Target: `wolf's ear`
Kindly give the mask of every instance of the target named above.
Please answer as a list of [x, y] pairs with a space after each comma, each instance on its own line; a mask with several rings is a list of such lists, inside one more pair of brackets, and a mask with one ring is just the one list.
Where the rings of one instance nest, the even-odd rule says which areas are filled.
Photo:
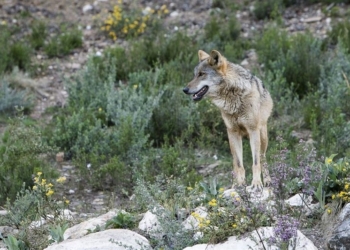
[[208, 54], [205, 52], [201, 50], [198, 51], [199, 62], [200, 62], [208, 58], [209, 56], [210, 58], [209, 54]]
[[209, 63], [209, 64], [217, 69], [222, 71], [224, 74], [226, 71], [227, 65], [227, 61], [225, 57], [224, 57], [216, 50], [212, 50], [210, 54]]

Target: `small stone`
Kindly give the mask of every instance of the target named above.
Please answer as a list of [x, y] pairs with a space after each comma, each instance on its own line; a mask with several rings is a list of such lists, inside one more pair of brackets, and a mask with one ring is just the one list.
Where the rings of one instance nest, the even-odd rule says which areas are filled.
[[308, 18], [301, 20], [306, 23], [318, 22], [322, 20], [322, 17], [320, 16], [316, 16], [314, 17]]
[[179, 14], [179, 12], [175, 11], [174, 11], [170, 13], [170, 17], [177, 17]]
[[74, 194], [75, 192], [75, 191], [71, 189], [67, 192], [70, 194]]
[[59, 163], [64, 161], [64, 152], [60, 152], [56, 154], [56, 162], [58, 162]]
[[9, 212], [7, 210], [0, 210], [0, 216], [4, 216]]
[[86, 4], [82, 9], [83, 13], [85, 13], [92, 10], [93, 8], [93, 6], [89, 4]]
[[42, 55], [37, 55], [37, 59], [40, 60], [42, 59]]

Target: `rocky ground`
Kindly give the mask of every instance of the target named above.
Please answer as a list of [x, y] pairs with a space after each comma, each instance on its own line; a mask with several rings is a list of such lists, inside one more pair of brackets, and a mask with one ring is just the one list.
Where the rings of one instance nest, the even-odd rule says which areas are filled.
[[[69, 0], [62, 0], [58, 1], [50, 0], [1, 0], [0, 5], [0, 22], [4, 21], [9, 25], [22, 26], [23, 36], [30, 31], [25, 19], [20, 17], [21, 13], [26, 12], [36, 19], [44, 19], [50, 30], [57, 30], [59, 24], [63, 22], [78, 24], [83, 33], [83, 47], [75, 51], [67, 57], [50, 59], [46, 57], [44, 53], [39, 52], [34, 56], [33, 61], [38, 64], [48, 66], [34, 79], [44, 94], [37, 96], [37, 103], [31, 117], [35, 119], [50, 119], [50, 116], [44, 114], [45, 108], [53, 106], [62, 106], [66, 103], [67, 93], [63, 84], [66, 78], [72, 77], [76, 71], [82, 68], [90, 55], [103, 52], [106, 47], [116, 44], [127, 46], [127, 42], [120, 40], [114, 42], [101, 34], [96, 17], [102, 16], [116, 4], [118, 0], [97, 0], [93, 1]], [[174, 32], [179, 29], [186, 29], [190, 34], [203, 28], [211, 10], [212, 0], [154, 0], [150, 1], [142, 0], [137, 1], [123, 0], [123, 5], [136, 4], [143, 8], [149, 6], [153, 8], [166, 4], [170, 11], [165, 20], [169, 32]], [[118, 201], [111, 193], [101, 192], [96, 193], [90, 190], [79, 187], [79, 181], [75, 176], [75, 168], [68, 162], [59, 162], [58, 168], [68, 179], [68, 184], [64, 193], [71, 201], [71, 209], [81, 212], [81, 217], [85, 217], [90, 213], [99, 213], [109, 207], [113, 207]], [[320, 37], [325, 37], [333, 22], [341, 17], [330, 17], [323, 13], [335, 8], [333, 4], [325, 7], [317, 4], [310, 6], [296, 6], [286, 9], [281, 18], [286, 30], [290, 32], [301, 32], [308, 30]], [[256, 33], [260, 33], [267, 21], [257, 21], [252, 15], [253, 4], [251, 3], [235, 13], [241, 25], [242, 36], [249, 37]], [[323, 244], [321, 231], [315, 229], [304, 233], [321, 249]], [[347, 7], [340, 5], [339, 16], [347, 11]]]

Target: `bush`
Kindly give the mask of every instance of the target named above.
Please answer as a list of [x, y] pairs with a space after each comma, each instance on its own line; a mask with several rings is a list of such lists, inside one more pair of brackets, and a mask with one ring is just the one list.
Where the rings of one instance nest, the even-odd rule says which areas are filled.
[[311, 92], [316, 91], [321, 71], [321, 66], [319, 62], [325, 56], [321, 50], [321, 42], [309, 33], [303, 34], [298, 34], [289, 38], [285, 32], [274, 31], [271, 27], [258, 42], [257, 46], [259, 54], [263, 63], [265, 64], [267, 70], [279, 70], [283, 72], [283, 75], [286, 79], [291, 89], [301, 98]]
[[81, 47], [83, 43], [82, 38], [82, 32], [76, 28], [71, 29], [61, 28], [60, 33], [57, 35], [51, 38], [48, 43], [44, 48], [45, 51], [48, 56], [49, 57], [64, 56], [69, 54], [74, 49], [79, 48]]
[[350, 148], [348, 132], [350, 129], [350, 125], [348, 121], [350, 115], [349, 111], [350, 105], [347, 101], [350, 95], [350, 92], [348, 76], [350, 75], [349, 66], [349, 56], [341, 46], [338, 47], [334, 53], [329, 53], [323, 67], [322, 67], [318, 91], [309, 95], [308, 99], [309, 101], [304, 104], [304, 116], [308, 118], [307, 123], [311, 128], [313, 132], [313, 138], [320, 142], [317, 147], [321, 155], [329, 155], [333, 152], [338, 152], [340, 157], [350, 153]]
[[32, 24], [32, 31], [29, 37], [30, 42], [32, 46], [35, 50], [37, 50], [43, 47], [44, 47], [46, 36], [47, 38], [46, 24], [42, 21], [37, 21]]
[[278, 1], [272, 0], [257, 0], [259, 1], [255, 1], [254, 8], [254, 14], [257, 19], [260, 20], [268, 18], [269, 19], [275, 19], [280, 16], [280, 14], [283, 10], [284, 6], [282, 0], [276, 0]]
[[350, 28], [350, 22], [349, 20], [345, 20], [345, 21], [340, 22], [335, 25], [329, 33], [328, 31], [328, 39], [326, 39], [330, 44], [331, 45], [333, 46], [337, 44], [341, 43], [341, 46], [347, 50], [347, 52], [350, 52], [350, 32], [349, 34]]
[[19, 120], [15, 120], [12, 124], [8, 126], [3, 136], [0, 146], [0, 204], [4, 202], [7, 199], [14, 200], [17, 194], [21, 189], [24, 182], [26, 187], [29, 187], [33, 185], [33, 181], [32, 176], [35, 172], [40, 171], [44, 172], [47, 178], [54, 175], [54, 171], [50, 169], [47, 161], [43, 158], [43, 154], [47, 156], [54, 150], [43, 142], [41, 132], [30, 126], [26, 126]]
[[6, 72], [10, 72], [16, 67], [22, 70], [28, 70], [30, 65], [31, 48], [27, 46], [24, 42], [14, 40], [11, 36], [11, 30], [5, 26], [0, 25], [0, 41], [1, 45], [0, 52], [1, 57], [0, 58], [0, 75]]
[[11, 88], [8, 82], [4, 80], [0, 80], [0, 114], [13, 115], [14, 115], [16, 111], [21, 110], [19, 109], [25, 110], [29, 109], [32, 105], [32, 99], [27, 90], [20, 90]]

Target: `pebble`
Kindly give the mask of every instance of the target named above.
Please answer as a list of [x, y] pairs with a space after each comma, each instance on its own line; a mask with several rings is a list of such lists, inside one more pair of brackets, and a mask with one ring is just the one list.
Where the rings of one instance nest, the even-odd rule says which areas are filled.
[[93, 6], [89, 4], [86, 4], [82, 9], [83, 13], [85, 13], [92, 10], [93, 8]]

